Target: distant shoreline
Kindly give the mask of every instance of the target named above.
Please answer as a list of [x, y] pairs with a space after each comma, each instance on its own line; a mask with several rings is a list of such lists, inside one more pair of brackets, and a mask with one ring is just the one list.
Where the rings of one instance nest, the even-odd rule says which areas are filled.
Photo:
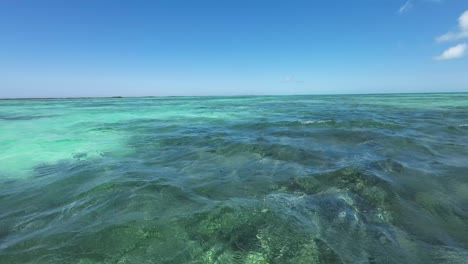
[[92, 99], [112, 99], [145, 98], [174, 98], [197, 97], [201, 98], [218, 97], [252, 97], [275, 96], [339, 96], [361, 96], [384, 95], [419, 95], [442, 94], [467, 94], [468, 91], [464, 92], [427, 92], [390, 93], [360, 93], [338, 94], [291, 94], [251, 95], [188, 95], [148, 96], [107, 96], [73, 97], [28, 97], [6, 98], [0, 98], [0, 101], [11, 100], [69, 100]]

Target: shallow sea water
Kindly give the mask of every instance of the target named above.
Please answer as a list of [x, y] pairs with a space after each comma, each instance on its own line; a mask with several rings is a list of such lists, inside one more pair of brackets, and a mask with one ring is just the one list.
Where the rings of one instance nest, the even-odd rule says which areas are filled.
[[0, 100], [0, 263], [333, 263], [468, 263], [468, 94], [229, 97], [134, 98], [45, 100]]

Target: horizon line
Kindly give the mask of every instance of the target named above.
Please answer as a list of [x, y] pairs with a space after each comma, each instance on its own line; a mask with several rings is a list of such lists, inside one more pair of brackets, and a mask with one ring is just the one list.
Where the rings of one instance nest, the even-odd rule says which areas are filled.
[[402, 92], [362, 93], [326, 93], [304, 94], [243, 94], [233, 95], [235, 94], [227, 95], [155, 95], [133, 96], [81, 96], [59, 97], [0, 97], [0, 100], [53, 100], [76, 99], [115, 99], [138, 98], [163, 98], [186, 97], [251, 97], [274, 96], [309, 96], [346, 95], [387, 95], [410, 94], [461, 94], [468, 93], [468, 91], [459, 91], [455, 92]]

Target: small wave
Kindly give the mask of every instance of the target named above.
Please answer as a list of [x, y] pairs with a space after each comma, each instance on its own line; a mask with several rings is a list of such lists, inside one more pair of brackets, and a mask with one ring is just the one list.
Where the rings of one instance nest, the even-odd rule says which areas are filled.
[[458, 126], [460, 127], [468, 127], [468, 124], [462, 124], [460, 125]]
[[0, 115], [0, 120], [9, 121], [25, 121], [37, 119], [46, 118], [55, 117], [55, 115], [13, 115], [9, 116], [5, 115]]
[[306, 121], [301, 121], [301, 124], [306, 125], [315, 124], [330, 123], [334, 121], [332, 120], [310, 120]]

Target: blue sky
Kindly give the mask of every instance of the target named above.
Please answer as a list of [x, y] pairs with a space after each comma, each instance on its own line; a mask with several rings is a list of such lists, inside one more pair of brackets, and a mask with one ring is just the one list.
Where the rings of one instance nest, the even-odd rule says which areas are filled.
[[254, 0], [142, 1], [94, 0], [68, 1], [0, 0], [0, 97], [37, 97], [185, 95], [290, 94], [420, 92], [468, 91], [468, 26], [463, 13], [468, 10], [468, 0], [390, 0], [294, 1]]

